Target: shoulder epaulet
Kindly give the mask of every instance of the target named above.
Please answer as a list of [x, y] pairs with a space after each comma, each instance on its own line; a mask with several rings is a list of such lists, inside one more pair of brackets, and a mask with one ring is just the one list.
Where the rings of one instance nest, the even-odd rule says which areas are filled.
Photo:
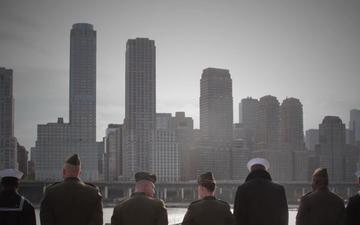
[[63, 182], [54, 182], [56, 183], [49, 184], [46, 188], [46, 189], [51, 188]]
[[303, 199], [307, 197], [314, 192], [311, 191], [307, 193], [300, 198]]

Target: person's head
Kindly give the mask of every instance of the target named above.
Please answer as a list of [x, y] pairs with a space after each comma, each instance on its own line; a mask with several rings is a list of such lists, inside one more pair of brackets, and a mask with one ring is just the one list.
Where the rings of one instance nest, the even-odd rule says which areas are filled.
[[206, 172], [208, 173], [201, 174], [198, 178], [198, 185], [197, 189], [198, 193], [198, 198], [201, 199], [208, 196], [214, 196], [215, 192], [216, 183], [213, 175], [211, 172]]
[[329, 184], [327, 169], [325, 168], [317, 168], [314, 172], [312, 176], [312, 187], [314, 191], [317, 190], [321, 189], [329, 187], [328, 186], [328, 182]]
[[149, 172], [139, 172], [135, 174], [135, 182], [136, 180], [135, 188], [135, 192], [141, 192], [148, 196], [153, 197], [155, 196], [155, 189], [156, 175], [148, 173]]
[[250, 172], [257, 171], [261, 170], [266, 171], [270, 168], [270, 164], [268, 160], [264, 158], [253, 158], [247, 163], [247, 167]]
[[0, 177], [2, 177], [1, 182], [1, 184], [5, 190], [15, 190], [17, 189], [19, 185], [19, 181], [23, 175], [24, 174], [20, 171], [16, 169], [5, 169], [0, 171]]
[[73, 155], [67, 159], [64, 165], [62, 173], [63, 174], [63, 178], [75, 177], [79, 177], [81, 173], [81, 165], [79, 157], [77, 154], [75, 154]]

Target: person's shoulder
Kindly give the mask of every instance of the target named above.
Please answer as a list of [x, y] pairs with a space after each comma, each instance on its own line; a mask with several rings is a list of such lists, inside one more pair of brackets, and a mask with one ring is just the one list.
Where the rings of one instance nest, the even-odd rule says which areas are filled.
[[230, 206], [228, 202], [218, 199], [215, 201], [217, 201], [219, 205], [224, 206], [222, 207], [230, 208]]
[[46, 187], [45, 192], [47, 194], [51, 193], [52, 191], [57, 190], [57, 189], [62, 187], [64, 183], [65, 182], [57, 182], [50, 184]]
[[301, 202], [307, 201], [308, 200], [312, 198], [313, 194], [313, 192], [311, 191], [307, 193], [301, 197]]
[[91, 183], [85, 182], [83, 182], [83, 187], [86, 191], [88, 193], [96, 196], [101, 197], [100, 189], [95, 185]]
[[349, 198], [349, 203], [350, 201], [355, 202], [359, 202], [360, 204], [360, 194], [359, 193], [355, 195], [354, 195]]
[[335, 199], [333, 200], [335, 201], [342, 205], [344, 204], [344, 201], [340, 196], [333, 192], [329, 191], [329, 196], [330, 194], [331, 198]]
[[196, 207], [202, 203], [204, 201], [201, 199], [197, 200], [196, 200], [192, 202], [191, 202], [188, 208], [191, 208]]
[[149, 198], [152, 203], [156, 205], [161, 207], [165, 207], [165, 203], [162, 199], [156, 198]]

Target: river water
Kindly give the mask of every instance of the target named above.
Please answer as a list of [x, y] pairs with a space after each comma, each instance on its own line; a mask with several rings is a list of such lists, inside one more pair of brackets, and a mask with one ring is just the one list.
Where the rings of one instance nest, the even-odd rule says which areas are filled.
[[[182, 220], [186, 211], [186, 208], [168, 208], [168, 212], [169, 222], [170, 225], [172, 224], [181, 223]], [[103, 209], [104, 217], [104, 223], [110, 223], [112, 214], [113, 212], [113, 208], [105, 208]], [[293, 209], [289, 210], [289, 225], [295, 225], [296, 210], [291, 210]], [[39, 209], [36, 209], [37, 223], [39, 225], [40, 225], [39, 214]]]

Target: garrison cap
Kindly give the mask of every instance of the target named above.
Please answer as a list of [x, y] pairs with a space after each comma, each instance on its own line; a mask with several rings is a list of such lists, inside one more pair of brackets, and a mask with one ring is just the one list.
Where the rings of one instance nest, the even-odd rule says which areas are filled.
[[156, 176], [155, 174], [151, 174], [147, 172], [137, 172], [135, 175], [135, 181], [137, 182], [143, 180], [147, 180], [152, 182], [153, 183], [157, 182], [156, 181]]
[[328, 175], [327, 170], [326, 168], [318, 168], [314, 171], [313, 176], [314, 177], [325, 179], [328, 179]]
[[206, 172], [206, 173], [199, 175], [198, 179], [197, 180], [198, 184], [200, 185], [204, 184], [208, 184], [212, 183], [215, 184], [215, 179], [212, 173], [213, 172]]
[[80, 159], [78, 155], [79, 154], [75, 154], [73, 155], [66, 160], [66, 163], [71, 165], [78, 166], [80, 165]]
[[0, 171], [0, 176], [1, 178], [10, 177], [15, 178], [20, 180], [23, 175], [23, 172], [20, 171], [16, 169], [5, 169]]

